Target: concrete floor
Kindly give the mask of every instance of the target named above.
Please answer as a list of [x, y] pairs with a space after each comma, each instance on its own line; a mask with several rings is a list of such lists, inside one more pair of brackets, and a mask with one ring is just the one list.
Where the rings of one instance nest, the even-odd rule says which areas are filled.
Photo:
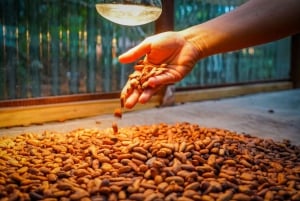
[[38, 125], [26, 127], [17, 127], [6, 129], [0, 129], [0, 135], [16, 135], [25, 132], [32, 132], [39, 133], [45, 130], [49, 130], [61, 132], [65, 132], [79, 128], [94, 128], [96, 127], [101, 129], [110, 128], [113, 121], [117, 121], [119, 127], [125, 127], [133, 125], [140, 125], [160, 123], [163, 122], [172, 124], [178, 122], [189, 122], [208, 127], [214, 127], [231, 130], [240, 133], [245, 133], [264, 138], [271, 138], [275, 140], [289, 139], [294, 145], [300, 145], [300, 89], [277, 92], [265, 93], [243, 96], [234, 98], [210, 101], [194, 102], [170, 107], [156, 108], [140, 111], [130, 112], [123, 114], [123, 118], [119, 120], [115, 119], [112, 115], [103, 115], [89, 118], [79, 119], [58, 123], [49, 123], [42, 125]]

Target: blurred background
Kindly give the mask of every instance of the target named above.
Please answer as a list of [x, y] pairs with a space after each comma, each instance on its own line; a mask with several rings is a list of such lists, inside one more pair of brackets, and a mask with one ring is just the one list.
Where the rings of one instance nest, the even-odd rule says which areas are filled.
[[[119, 63], [117, 57], [123, 52], [139, 43], [146, 37], [158, 32], [155, 22], [140, 26], [131, 27], [115, 24], [101, 17], [95, 9], [96, 0], [11, 0], [0, 0], [0, 100], [11, 100], [43, 97], [92, 93], [96, 94], [118, 93], [125, 83], [129, 74], [133, 71], [132, 64], [125, 65]], [[260, 46], [252, 47], [229, 53], [215, 55], [199, 61], [193, 71], [183, 80], [174, 86], [179, 90], [187, 90], [191, 88], [219, 86], [282, 80], [290, 80], [291, 38], [285, 39]], [[245, 1], [241, 0], [175, 0], [170, 8], [173, 12], [168, 16], [174, 30], [179, 30], [208, 20], [234, 9]]]

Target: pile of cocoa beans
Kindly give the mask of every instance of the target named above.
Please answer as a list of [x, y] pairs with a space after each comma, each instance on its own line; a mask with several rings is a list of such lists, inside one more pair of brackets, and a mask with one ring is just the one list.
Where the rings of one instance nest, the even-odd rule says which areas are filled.
[[78, 129], [71, 132], [63, 133], [46, 131], [42, 134], [26, 133], [13, 137], [0, 137], [0, 201], [26, 200], [61, 201], [77, 200], [84, 201], [155, 201], [221, 201], [234, 200], [243, 201], [300, 200], [300, 147], [292, 144], [287, 140], [277, 141], [255, 137], [247, 134], [240, 134], [232, 131], [216, 128], [208, 128], [185, 122], [173, 124], [164, 124], [144, 125], [119, 128], [116, 133], [112, 128], [104, 129]]

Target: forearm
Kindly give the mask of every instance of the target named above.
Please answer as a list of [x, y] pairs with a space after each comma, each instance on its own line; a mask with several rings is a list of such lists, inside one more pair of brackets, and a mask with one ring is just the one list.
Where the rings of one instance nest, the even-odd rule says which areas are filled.
[[200, 53], [198, 59], [218, 53], [232, 51], [247, 47], [261, 44], [280, 39], [287, 36], [291, 35], [300, 31], [300, 0], [249, 0], [249, 1], [232, 11], [221, 16], [206, 22], [184, 30], [180, 32], [185, 38], [196, 46]]

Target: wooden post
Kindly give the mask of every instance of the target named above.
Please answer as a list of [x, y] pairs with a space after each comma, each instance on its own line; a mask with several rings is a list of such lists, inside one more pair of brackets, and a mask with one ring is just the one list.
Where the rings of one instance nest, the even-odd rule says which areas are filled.
[[160, 32], [170, 31], [174, 30], [174, 0], [162, 0], [162, 13], [158, 20], [155, 23], [155, 29], [156, 33], [162, 33]]
[[[162, 11], [161, 15], [157, 21], [155, 23], [155, 32], [158, 33], [169, 31], [173, 31], [174, 29], [174, 0], [162, 0]], [[175, 104], [175, 94], [174, 96], [175, 86], [173, 85], [169, 85], [165, 87], [159, 92], [160, 102], [160, 106], [170, 106]]]
[[294, 88], [300, 88], [300, 34], [297, 34], [292, 36], [292, 41], [291, 64], [291, 79]]

